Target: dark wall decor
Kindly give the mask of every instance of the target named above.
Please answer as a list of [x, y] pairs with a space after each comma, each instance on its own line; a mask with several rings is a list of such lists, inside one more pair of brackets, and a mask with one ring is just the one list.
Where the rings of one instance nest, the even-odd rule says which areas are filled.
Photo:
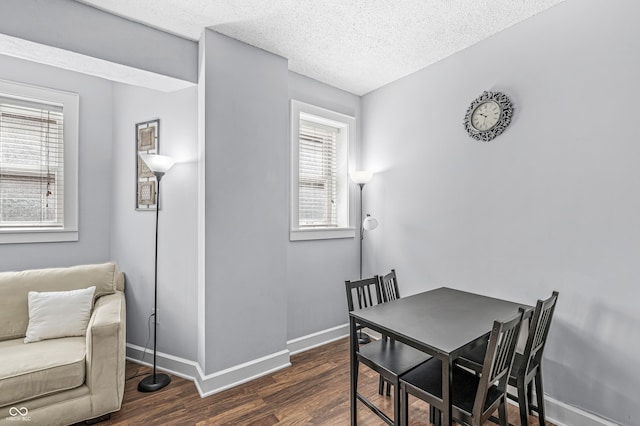
[[152, 211], [156, 209], [157, 205], [156, 199], [157, 189], [157, 183], [155, 175], [140, 158], [140, 154], [159, 154], [159, 139], [160, 119], [153, 120], [136, 124], [136, 206], [136, 210]]
[[513, 107], [509, 98], [504, 94], [500, 92], [492, 92], [486, 91], [471, 103], [466, 112], [463, 124], [470, 137], [480, 141], [490, 141], [503, 133], [510, 123], [513, 115]]

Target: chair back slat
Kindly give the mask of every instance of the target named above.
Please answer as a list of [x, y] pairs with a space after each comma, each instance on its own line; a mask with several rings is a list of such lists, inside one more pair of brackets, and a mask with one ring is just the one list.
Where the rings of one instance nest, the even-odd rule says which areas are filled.
[[502, 377], [502, 375], [508, 373], [509, 351], [514, 341], [514, 336], [516, 333], [515, 327], [504, 332], [501, 336], [496, 352], [495, 360], [493, 364], [491, 372], [489, 376], [489, 382], [494, 382]]
[[529, 371], [529, 367], [534, 360], [540, 362], [548, 333], [550, 328], [551, 322], [559, 293], [555, 290], [550, 297], [543, 301], [539, 299], [532, 317], [529, 329], [529, 334], [523, 355], [526, 362], [522, 362], [521, 372], [525, 374]]
[[360, 287], [356, 288], [357, 297], [358, 303], [358, 308], [360, 309], [372, 306], [374, 305], [374, 301], [372, 295], [370, 286], [366, 286], [364, 287]]
[[[349, 313], [355, 309], [354, 300], [357, 301], [358, 306], [357, 309], [362, 309], [382, 303], [382, 299], [379, 287], [379, 278], [377, 275], [373, 277], [356, 281], [345, 281], [346, 292], [347, 296], [347, 302]], [[360, 347], [359, 346], [358, 338], [354, 335], [350, 336], [356, 348]], [[360, 330], [364, 327], [358, 323], [356, 326], [356, 330]]]
[[388, 302], [392, 300], [400, 299], [399, 288], [395, 269], [391, 269], [390, 273], [383, 276], [380, 281], [380, 286], [383, 299], [383, 302]]
[[524, 311], [520, 310], [518, 314], [504, 322], [494, 321], [488, 344], [479, 385], [474, 402], [473, 411], [473, 416], [479, 419], [483, 412], [489, 388], [497, 382], [498, 389], [502, 392], [506, 392], [506, 388], [510, 371], [512, 366], [519, 334], [521, 328]]
[[345, 281], [348, 309], [350, 312], [356, 309], [355, 302], [357, 302], [357, 309], [363, 309], [377, 304], [382, 302], [382, 299], [378, 285], [379, 278], [376, 275], [375, 277], [354, 281]]

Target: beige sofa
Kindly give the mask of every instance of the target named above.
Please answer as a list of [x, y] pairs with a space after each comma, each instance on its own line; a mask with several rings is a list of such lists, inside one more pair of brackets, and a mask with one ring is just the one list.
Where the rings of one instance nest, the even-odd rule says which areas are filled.
[[[66, 425], [107, 415], [120, 409], [124, 391], [125, 353], [125, 315], [124, 276], [113, 263], [61, 268], [33, 270], [18, 272], [0, 272], [0, 425], [27, 424], [15, 421], [26, 421], [34, 425]], [[28, 291], [46, 292], [82, 289], [96, 285], [93, 307], [85, 336], [56, 338], [29, 343], [23, 343], [29, 322]]]

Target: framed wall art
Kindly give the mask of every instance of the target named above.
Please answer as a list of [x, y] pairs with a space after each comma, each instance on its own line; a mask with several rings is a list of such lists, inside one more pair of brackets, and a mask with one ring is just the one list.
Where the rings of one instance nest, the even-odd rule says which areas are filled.
[[136, 132], [136, 210], [145, 211], [154, 211], [157, 207], [156, 197], [157, 191], [157, 184], [156, 177], [141, 159], [140, 154], [159, 154], [159, 140], [160, 120], [157, 119], [135, 124]]

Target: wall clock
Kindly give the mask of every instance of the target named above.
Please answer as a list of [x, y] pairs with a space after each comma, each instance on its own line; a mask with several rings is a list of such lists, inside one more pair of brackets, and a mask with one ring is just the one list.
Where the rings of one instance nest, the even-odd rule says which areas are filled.
[[510, 124], [513, 113], [513, 107], [511, 102], [507, 96], [500, 92], [492, 92], [486, 91], [471, 103], [466, 112], [463, 124], [469, 135], [473, 138], [480, 141], [490, 141], [502, 133]]

